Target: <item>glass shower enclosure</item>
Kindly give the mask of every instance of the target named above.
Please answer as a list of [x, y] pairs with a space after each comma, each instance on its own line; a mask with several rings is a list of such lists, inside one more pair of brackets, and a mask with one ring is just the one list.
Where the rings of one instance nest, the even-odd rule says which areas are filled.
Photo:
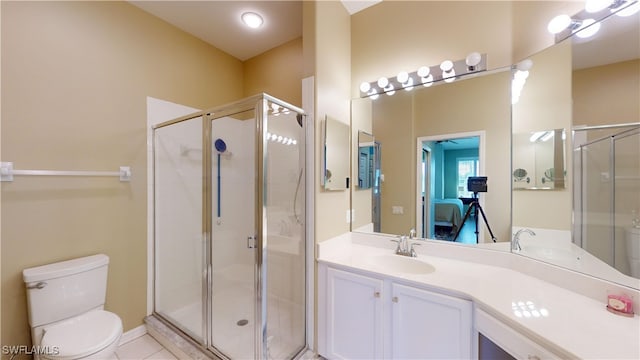
[[265, 94], [260, 94], [231, 104], [199, 112], [154, 126], [154, 176], [155, 240], [154, 313], [203, 348], [221, 358], [242, 359], [280, 359], [293, 358], [306, 348], [305, 297], [305, 117], [301, 109]]
[[640, 123], [587, 127], [574, 129], [574, 202], [574, 242], [609, 265], [617, 269], [624, 274], [633, 276], [631, 259], [639, 257], [625, 242], [625, 231], [632, 227], [638, 216], [637, 213], [640, 208]]

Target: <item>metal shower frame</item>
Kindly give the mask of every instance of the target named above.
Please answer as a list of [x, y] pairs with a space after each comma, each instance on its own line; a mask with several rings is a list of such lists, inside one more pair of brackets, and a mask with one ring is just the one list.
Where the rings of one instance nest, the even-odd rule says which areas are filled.
[[[255, 212], [256, 247], [254, 272], [255, 280], [255, 312], [256, 320], [254, 349], [256, 359], [264, 359], [267, 353], [267, 254], [266, 199], [267, 143], [266, 139], [268, 124], [269, 101], [303, 116], [304, 128], [308, 126], [306, 122], [307, 116], [302, 109], [265, 93], [261, 93], [238, 101], [194, 113], [152, 126], [155, 143], [155, 130], [185, 121], [202, 117], [202, 150], [203, 192], [202, 231], [204, 243], [203, 262], [205, 267], [202, 281], [203, 293], [202, 310], [205, 318], [203, 322], [202, 337], [203, 344], [197, 344], [221, 358], [228, 358], [211, 344], [211, 331], [213, 324], [211, 304], [213, 284], [212, 277], [212, 230], [213, 226], [212, 173], [212, 154], [213, 148], [212, 137], [212, 121], [217, 118], [254, 110], [256, 119], [255, 136], [256, 159], [255, 166], [256, 181], [255, 186], [256, 201]], [[305, 278], [307, 280], [306, 220], [302, 234]], [[305, 343], [296, 357], [306, 351], [308, 346], [305, 335]], [[307, 143], [300, 148], [306, 160]], [[307, 293], [305, 284], [305, 309], [308, 304]], [[307, 331], [306, 309], [304, 331]], [[305, 200], [304, 210], [306, 215], [308, 205]]]

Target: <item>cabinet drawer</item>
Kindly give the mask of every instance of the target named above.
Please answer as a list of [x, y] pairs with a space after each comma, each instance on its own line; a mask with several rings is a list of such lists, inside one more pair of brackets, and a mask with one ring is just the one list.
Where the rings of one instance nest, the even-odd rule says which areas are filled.
[[481, 309], [476, 308], [475, 315], [475, 330], [483, 335], [516, 359], [527, 359], [531, 360], [552, 359], [560, 358], [551, 352], [493, 317]]

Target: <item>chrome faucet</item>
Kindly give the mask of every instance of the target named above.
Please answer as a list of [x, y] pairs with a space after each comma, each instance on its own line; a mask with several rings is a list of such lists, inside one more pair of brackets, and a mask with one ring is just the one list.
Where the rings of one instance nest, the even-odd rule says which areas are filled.
[[525, 228], [518, 230], [514, 235], [513, 240], [511, 246], [511, 250], [514, 251], [520, 251], [521, 249], [520, 241], [519, 236], [520, 238], [521, 233], [525, 232], [531, 235], [532, 236], [536, 236], [535, 232], [529, 229]]
[[414, 239], [413, 238], [414, 234], [410, 233], [410, 237], [408, 238], [406, 235], [398, 236], [398, 240], [390, 240], [398, 244], [395, 251], [395, 254], [405, 256], [413, 257], [417, 257], [417, 253], [414, 249], [414, 246], [422, 244], [413, 243], [409, 243], [408, 239]]

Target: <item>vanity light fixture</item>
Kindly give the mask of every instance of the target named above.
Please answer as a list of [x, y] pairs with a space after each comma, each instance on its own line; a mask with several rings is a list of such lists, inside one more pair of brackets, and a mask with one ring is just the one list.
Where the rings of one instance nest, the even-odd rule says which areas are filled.
[[588, 38], [596, 34], [599, 30], [601, 26], [601, 21], [614, 14], [621, 16], [630, 16], [640, 11], [640, 0], [588, 0], [584, 9], [571, 17], [565, 14], [554, 17], [548, 24], [547, 30], [554, 35], [556, 44], [574, 34], [580, 38]]
[[261, 27], [263, 23], [264, 22], [262, 17], [258, 14], [254, 12], [246, 12], [241, 15], [241, 18], [244, 24], [251, 28], [255, 29]]
[[441, 81], [450, 82], [454, 81], [459, 78], [487, 70], [487, 55], [475, 52], [470, 54], [464, 59], [455, 61], [447, 60], [443, 61], [439, 66], [422, 66], [417, 70], [410, 73], [403, 71], [392, 77], [381, 77], [377, 81], [369, 82], [362, 82], [359, 88], [361, 97], [368, 97], [374, 100], [381, 94], [393, 95], [397, 90], [404, 89], [407, 91], [411, 90], [415, 87], [421, 85], [428, 87]]
[[612, 0], [587, 0], [585, 6], [585, 10], [589, 13], [595, 13], [605, 9], [611, 5], [614, 1]]
[[582, 38], [588, 38], [596, 34], [600, 30], [601, 24], [600, 22], [597, 22], [593, 19], [585, 19], [578, 28], [573, 31], [577, 37]]
[[634, 15], [640, 11], [640, 1], [631, 2], [629, 1], [621, 1], [624, 3], [621, 5], [627, 5], [627, 6], [617, 11], [616, 10], [620, 7], [611, 8], [611, 11], [616, 13], [614, 14], [621, 17], [626, 17]]

